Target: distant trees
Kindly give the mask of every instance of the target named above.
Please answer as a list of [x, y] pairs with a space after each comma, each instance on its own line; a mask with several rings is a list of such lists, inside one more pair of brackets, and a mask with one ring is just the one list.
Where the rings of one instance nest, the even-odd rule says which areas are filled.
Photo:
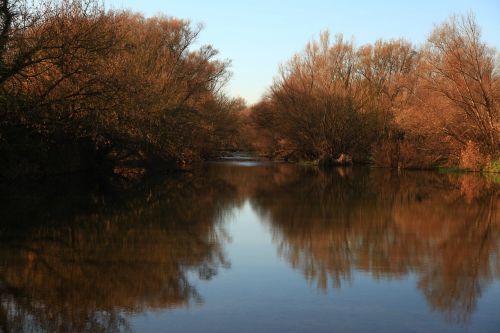
[[[352, 41], [345, 41], [340, 34], [331, 43], [328, 32], [321, 34], [319, 41], [312, 40], [304, 50], [280, 68], [277, 78], [263, 101], [255, 106], [249, 117], [266, 138], [259, 141], [268, 143], [267, 148], [257, 147], [269, 155], [295, 159], [314, 159], [336, 158], [341, 154], [349, 154], [357, 161], [372, 161], [380, 165], [399, 167], [428, 167], [443, 164], [457, 164], [475, 157], [481, 166], [499, 157], [499, 113], [500, 89], [498, 63], [495, 50], [481, 41], [479, 28], [473, 14], [461, 17], [455, 17], [435, 28], [427, 43], [418, 49], [405, 39], [381, 41], [356, 48]], [[477, 156], [463, 156], [472, 151], [471, 145], [477, 146]]]
[[193, 44], [201, 30], [200, 26], [193, 28], [188, 21], [165, 17], [148, 18], [128, 12], [106, 11], [95, 0], [42, 1], [32, 6], [21, 0], [1, 0], [0, 9], [0, 149], [2, 158], [2, 174], [9, 176], [25, 173], [41, 173], [96, 168], [112, 168], [117, 165], [140, 165], [150, 167], [178, 166], [212, 154], [218, 149], [234, 144], [238, 123], [237, 111], [242, 108], [241, 102], [224, 96], [221, 89], [229, 77], [228, 62], [216, 59], [218, 52], [210, 44], [194, 50]]
[[[325, 155], [333, 156], [345, 152], [361, 157], [366, 154], [365, 150], [376, 137], [375, 127], [379, 126], [377, 115], [370, 109], [366, 107], [366, 93], [356, 69], [358, 58], [352, 42], [344, 40], [342, 36], [337, 36], [332, 44], [328, 33], [323, 33], [319, 42], [313, 41], [309, 43], [304, 51], [296, 56], [280, 69], [279, 76], [269, 91], [268, 111], [275, 113], [267, 118], [274, 118], [278, 127], [274, 129], [280, 134], [280, 139], [276, 140], [282, 146], [278, 148], [283, 155], [295, 158], [317, 159]], [[258, 117], [263, 118], [262, 108]], [[259, 127], [266, 127], [261, 120]]]
[[[357, 161], [367, 161], [370, 154], [371, 146], [383, 136], [391, 135], [391, 128], [396, 108], [407, 103], [414, 86], [414, 78], [408, 74], [414, 74], [418, 57], [411, 44], [403, 40], [385, 42], [380, 40], [374, 45], [367, 45], [357, 49], [351, 41], [347, 41], [339, 34], [332, 43], [329, 34], [325, 32], [321, 36], [319, 42], [311, 41], [303, 52], [295, 56], [280, 69], [278, 77], [269, 92], [266, 103], [269, 115], [265, 115], [261, 105], [256, 107], [254, 118], [275, 118], [280, 139], [273, 140], [282, 144], [275, 152], [294, 159], [313, 159], [338, 156], [343, 153], [351, 154]], [[256, 121], [256, 126], [262, 128], [267, 126], [261, 121]], [[272, 126], [273, 122], [268, 122], [268, 126]]]

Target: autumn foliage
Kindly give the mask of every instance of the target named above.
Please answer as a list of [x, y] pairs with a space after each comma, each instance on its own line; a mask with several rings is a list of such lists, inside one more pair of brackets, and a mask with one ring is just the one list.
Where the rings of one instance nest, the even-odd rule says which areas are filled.
[[270, 157], [293, 161], [306, 160], [330, 163], [345, 155], [345, 160], [399, 168], [417, 168], [453, 165], [479, 171], [499, 159], [500, 127], [499, 123], [500, 71], [496, 50], [482, 42], [480, 31], [473, 15], [452, 18], [435, 28], [425, 43], [418, 47], [403, 38], [359, 46], [341, 35], [331, 36], [326, 31], [278, 69], [278, 74], [263, 100], [247, 109], [243, 100], [226, 96], [222, 89], [230, 77], [228, 60], [221, 60], [216, 49], [210, 45], [194, 46], [202, 26], [193, 26], [189, 21], [163, 16], [147, 17], [127, 11], [106, 10], [96, 0], [45, 0], [34, 3], [24, 0], [0, 0], [0, 176], [5, 177], [90, 170], [109, 171], [130, 167], [140, 167], [152, 171], [179, 168], [216, 155], [225, 149], [251, 149]]
[[313, 39], [304, 50], [280, 67], [275, 81], [262, 101], [253, 107], [250, 118], [260, 135], [254, 139], [256, 148], [266, 155], [293, 160], [313, 160], [337, 157], [342, 154], [348, 154], [358, 162], [372, 162], [378, 165], [402, 168], [418, 168], [445, 165], [457, 165], [474, 170], [481, 169], [489, 161], [499, 158], [499, 130], [500, 74], [495, 49], [485, 44], [481, 39], [480, 31], [473, 15], [455, 17], [436, 27], [425, 44], [417, 47], [405, 39], [383, 41], [356, 47], [353, 41], [345, 40], [341, 34], [332, 39], [327, 32], [321, 34], [319, 41]]
[[228, 69], [229, 62], [218, 60], [218, 51], [209, 45], [193, 47], [202, 28], [192, 26], [188, 21], [162, 16], [147, 18], [141, 15], [125, 11], [106, 11], [97, 2], [90, 0], [43, 1], [30, 7], [28, 2], [17, 0], [1, 0], [0, 7], [0, 153], [2, 157], [2, 174], [10, 177], [27, 173], [48, 173], [95, 169], [112, 169], [118, 166], [141, 166], [149, 169], [181, 166], [213, 154], [218, 150], [231, 145], [237, 132], [238, 119], [235, 112], [242, 107], [242, 102], [227, 97], [220, 91], [230, 76]]

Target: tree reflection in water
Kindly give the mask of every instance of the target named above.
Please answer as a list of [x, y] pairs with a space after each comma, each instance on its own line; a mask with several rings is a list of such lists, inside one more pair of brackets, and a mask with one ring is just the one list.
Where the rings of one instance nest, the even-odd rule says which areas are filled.
[[343, 283], [352, 281], [354, 270], [369, 272], [376, 279], [400, 278], [412, 273], [418, 277], [418, 288], [422, 291], [431, 307], [443, 313], [450, 320], [467, 323], [484, 288], [496, 278], [500, 278], [500, 215], [498, 209], [500, 191], [497, 185], [480, 176], [472, 174], [457, 176], [440, 175], [436, 173], [410, 172], [399, 174], [378, 169], [364, 170], [340, 169], [332, 173], [296, 170], [295, 174], [288, 173], [287, 180], [257, 191], [253, 198], [254, 207], [269, 221], [279, 253], [295, 268], [303, 272], [306, 280], [326, 292], [329, 286], [339, 288]]
[[26, 191], [11, 191], [10, 196], [3, 198], [0, 256], [0, 327], [3, 332], [54, 331], [69, 332], [113, 332], [129, 330], [126, 314], [139, 313], [145, 310], [187, 306], [192, 302], [202, 302], [201, 297], [188, 279], [187, 273], [195, 271], [201, 279], [211, 279], [221, 266], [227, 266], [223, 251], [224, 231], [220, 222], [225, 204], [232, 197], [233, 189], [221, 183], [208, 183], [195, 176], [184, 175], [177, 178], [135, 186], [131, 188], [115, 187], [104, 189], [85, 188], [85, 184], [53, 186], [48, 193], [35, 191], [29, 196]]
[[2, 216], [0, 254], [0, 329], [7, 332], [44, 331], [62, 331], [114, 332], [129, 330], [128, 316], [150, 310], [183, 307], [203, 300], [189, 278], [190, 272], [196, 272], [201, 279], [211, 279], [220, 268], [229, 266], [224, 254], [224, 245], [228, 239], [223, 223], [234, 207], [241, 207], [246, 200], [269, 226], [279, 253], [293, 268], [301, 271], [308, 282], [326, 292], [330, 287], [339, 288], [355, 279], [356, 272], [367, 272], [375, 279], [396, 279], [416, 275], [418, 287], [432, 308], [442, 313], [450, 320], [468, 323], [482, 293], [494, 279], [500, 278], [500, 245], [499, 186], [475, 174], [457, 175], [442, 175], [430, 172], [395, 172], [378, 169], [342, 169], [326, 172], [283, 164], [269, 164], [244, 167], [232, 164], [213, 164], [198, 172], [148, 182], [109, 184], [105, 187], [94, 187], [90, 181], [44, 186], [39, 190], [6, 189], [1, 202]]

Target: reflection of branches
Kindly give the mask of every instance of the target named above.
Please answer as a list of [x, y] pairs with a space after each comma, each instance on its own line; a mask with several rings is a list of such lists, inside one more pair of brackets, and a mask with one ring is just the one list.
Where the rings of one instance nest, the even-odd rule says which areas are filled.
[[88, 313], [72, 313], [60, 318], [56, 318], [52, 317], [53, 313], [48, 313], [46, 308], [41, 304], [34, 304], [28, 297], [21, 299], [17, 296], [14, 297], [2, 292], [2, 303], [0, 307], [0, 326], [3, 332], [37, 332], [41, 331], [52, 332], [126, 332], [131, 331], [124, 315], [113, 310], [105, 310]]
[[[317, 287], [323, 290], [327, 290], [329, 286], [336, 288], [340, 288], [342, 281], [351, 281], [352, 278], [350, 269], [343, 269], [349, 266], [352, 260], [351, 253], [348, 242], [342, 242], [340, 245], [335, 242], [330, 246], [324, 247], [324, 242], [319, 242], [319, 246], [315, 244], [315, 241], [302, 243], [300, 248], [291, 246], [285, 241], [279, 241], [278, 249], [278, 253], [287, 260], [291, 264], [293, 268], [298, 268], [302, 270], [305, 278], [311, 283], [316, 282]], [[308, 255], [308, 253], [312, 253], [321, 254], [314, 256]]]
[[[3, 281], [1, 285], [0, 323], [5, 331], [64, 331], [115, 332], [129, 330], [125, 314], [151, 309], [187, 306], [192, 302], [202, 302], [202, 297], [188, 279], [188, 272], [196, 271], [201, 279], [210, 279], [217, 274], [219, 266], [230, 267], [223, 252], [222, 244], [226, 239], [225, 232], [219, 222], [225, 212], [224, 205], [231, 201], [232, 190], [222, 182], [206, 182], [187, 174], [178, 179], [156, 182], [151, 188], [147, 183], [126, 190], [117, 197], [104, 193], [83, 190], [73, 191], [80, 197], [63, 196], [31, 206], [28, 201], [44, 198], [31, 194], [18, 195], [21, 205], [5, 202], [6, 220], [0, 231], [0, 237], [11, 241], [1, 246], [0, 277]], [[37, 219], [23, 211], [24, 205], [41, 208]], [[88, 204], [68, 205], [72, 200], [86, 202], [83, 194], [88, 194]], [[18, 219], [14, 224], [10, 217]], [[206, 198], [205, 193], [212, 193]]]
[[[431, 262], [428, 269], [424, 271], [419, 282], [420, 287], [433, 307], [445, 313], [448, 319], [463, 322], [470, 322], [470, 317], [476, 306], [476, 300], [481, 295], [482, 291], [495, 277], [495, 272], [499, 264], [498, 260], [492, 261], [500, 252], [498, 241], [498, 227], [493, 219], [496, 215], [497, 193], [493, 193], [485, 198], [483, 202], [472, 210], [473, 212], [466, 221], [457, 221], [456, 229], [451, 231], [449, 237], [439, 245], [442, 258]], [[467, 201], [471, 200], [466, 197]]]
[[[497, 274], [500, 264], [500, 232], [498, 222], [498, 188], [479, 176], [469, 175], [458, 177], [445, 176], [432, 173], [411, 173], [399, 175], [377, 170], [368, 172], [355, 172], [347, 177], [341, 177], [336, 174], [320, 174], [298, 172], [279, 186], [269, 187], [256, 195], [255, 204], [258, 211], [270, 221], [278, 251], [293, 267], [302, 271], [306, 279], [325, 291], [330, 286], [337, 288], [341, 286], [341, 281], [351, 281], [353, 269], [370, 272], [374, 278], [387, 278], [398, 277], [411, 272], [417, 272], [419, 280], [418, 285], [426, 297], [431, 307], [445, 313], [447, 318], [467, 323], [483, 290]], [[473, 185], [471, 191], [464, 191], [464, 184]]]

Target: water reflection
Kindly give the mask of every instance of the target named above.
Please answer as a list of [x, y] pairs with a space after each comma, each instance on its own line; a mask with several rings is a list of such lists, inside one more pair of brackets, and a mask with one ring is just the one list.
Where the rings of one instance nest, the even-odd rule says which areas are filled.
[[[340, 288], [354, 281], [358, 272], [367, 272], [375, 279], [386, 281], [416, 276], [416, 286], [432, 308], [444, 314], [449, 320], [467, 323], [474, 312], [479, 299], [494, 279], [500, 278], [500, 238], [499, 187], [487, 179], [471, 174], [457, 176], [418, 172], [397, 173], [379, 169], [342, 169], [326, 172], [283, 164], [261, 164], [252, 162], [251, 166], [234, 163], [214, 163], [195, 173], [139, 182], [97, 182], [77, 179], [74, 184], [65, 179], [59, 184], [43, 185], [38, 189], [3, 189], [1, 202], [0, 253], [0, 329], [6, 332], [44, 331], [113, 332], [130, 330], [129, 316], [151, 310], [184, 307], [204, 300], [189, 277], [192, 271], [201, 279], [212, 279], [222, 267], [229, 267], [225, 245], [230, 238], [225, 229], [226, 222], [238, 217], [229, 216], [233, 210], [248, 201], [270, 229], [279, 255], [294, 269], [301, 272], [310, 285], [327, 293], [330, 288]], [[240, 281], [241, 289], [250, 281]]]
[[231, 198], [234, 189], [219, 183], [205, 182], [195, 176], [183, 176], [177, 178], [130, 187], [87, 188], [85, 182], [72, 185], [62, 184], [30, 195], [23, 191], [15, 191], [2, 198], [3, 222], [1, 230], [0, 261], [0, 327], [3, 332], [45, 331], [50, 332], [115, 332], [128, 330], [127, 314], [136, 313], [147, 310], [186, 306], [193, 302], [201, 302], [202, 298], [187, 277], [188, 272], [195, 271], [201, 279], [211, 279], [221, 266], [227, 266], [222, 245], [225, 237], [223, 228], [220, 223], [227, 198]]
[[302, 271], [306, 280], [325, 291], [330, 287], [338, 288], [352, 280], [355, 271], [367, 271], [376, 279], [402, 278], [413, 272], [417, 276], [418, 282], [417, 287], [422, 291], [431, 307], [443, 313], [450, 320], [467, 323], [475, 309], [478, 298], [492, 280], [500, 277], [500, 218], [498, 210], [499, 192], [492, 183], [477, 175], [445, 176], [433, 173], [418, 173], [396, 174], [381, 170], [340, 170], [335, 173], [297, 172], [275, 186], [259, 190], [254, 197], [254, 205], [271, 224], [272, 232], [280, 254], [293, 267]]

